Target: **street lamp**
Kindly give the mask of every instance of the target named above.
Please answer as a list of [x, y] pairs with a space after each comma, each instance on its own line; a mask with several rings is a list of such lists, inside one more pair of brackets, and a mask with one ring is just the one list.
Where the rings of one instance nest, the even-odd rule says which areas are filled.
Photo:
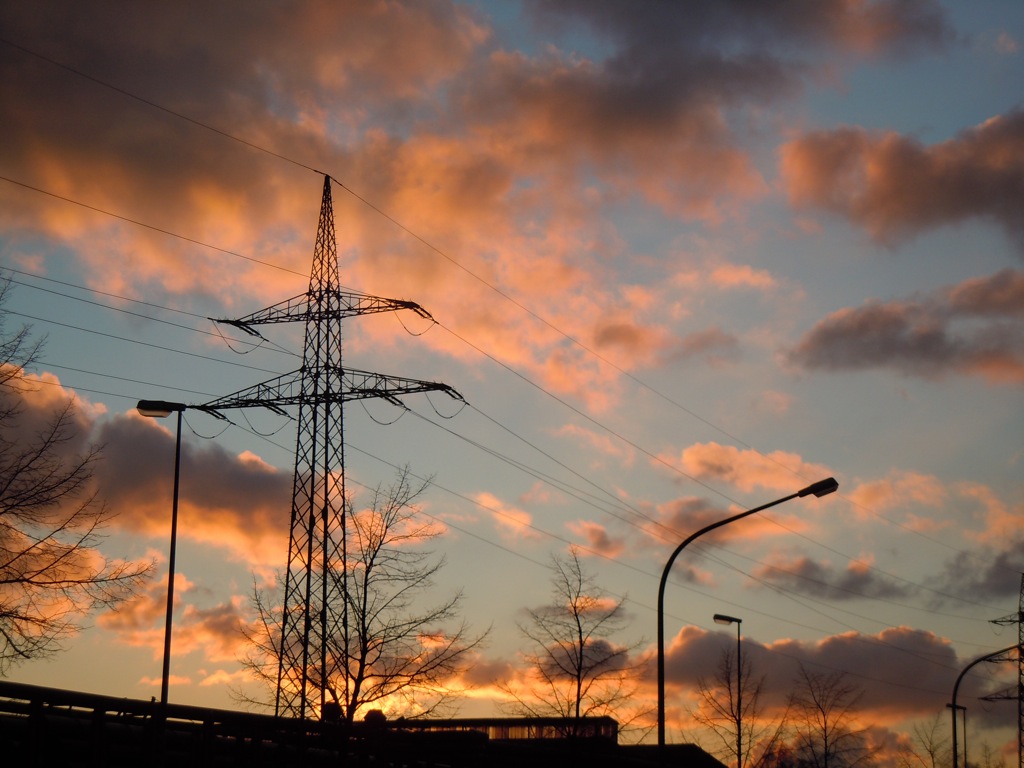
[[736, 702], [736, 721], [737, 731], [736, 738], [737, 768], [742, 768], [742, 688], [743, 684], [741, 650], [741, 619], [722, 614], [714, 614], [713, 619], [717, 624], [728, 625], [735, 623], [737, 634], [737, 651], [736, 655], [737, 677]]
[[658, 744], [660, 749], [665, 746], [665, 663], [664, 640], [664, 594], [670, 570], [677, 557], [687, 545], [702, 535], [713, 530], [753, 514], [795, 498], [811, 495], [821, 497], [837, 490], [839, 484], [834, 478], [829, 477], [804, 488], [797, 492], [760, 506], [748, 510], [718, 521], [703, 528], [694, 533], [681, 543], [673, 552], [667, 562], [660, 580], [657, 609], [658, 639], [657, 656], [658, 698]]
[[[1019, 655], [1024, 649], [1020, 644], [1015, 644], [1003, 649], [979, 657], [966, 666], [960, 673], [955, 682], [952, 693], [952, 703], [946, 706], [951, 709], [952, 717], [952, 748], [953, 758], [952, 762], [953, 768], [958, 768], [958, 753], [957, 734], [956, 711], [962, 708], [957, 706], [957, 695], [959, 686], [966, 673], [976, 665], [984, 661], [990, 660], [1016, 649]], [[963, 730], [966, 743], [966, 719]], [[965, 752], [965, 768], [967, 768], [966, 761], [966, 749]]]
[[179, 488], [181, 433], [182, 413], [187, 408], [186, 404], [153, 400], [140, 400], [137, 404], [137, 411], [144, 417], [163, 418], [173, 412], [177, 412], [177, 426], [174, 471], [168, 574], [167, 599], [161, 688], [161, 705], [167, 705], [168, 698], [174, 582]]
[[954, 723], [953, 727], [955, 732], [956, 727], [955, 722], [956, 712], [958, 711], [962, 712], [963, 744], [964, 764], [965, 768], [969, 767], [967, 742], [966, 717], [967, 707], [965, 706], [952, 704], [947, 704], [946, 707], [952, 710]]

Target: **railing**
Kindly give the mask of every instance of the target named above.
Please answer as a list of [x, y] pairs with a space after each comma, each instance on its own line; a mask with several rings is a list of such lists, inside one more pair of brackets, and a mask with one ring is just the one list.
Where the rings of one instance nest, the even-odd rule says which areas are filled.
[[338, 723], [303, 720], [227, 710], [114, 697], [29, 685], [0, 680], [0, 737], [5, 763], [21, 766], [77, 765], [90, 766], [183, 765], [189, 768], [241, 764], [255, 768], [265, 765], [284, 766], [337, 765], [342, 758], [351, 766], [378, 764], [382, 755], [416, 754], [418, 765], [475, 765], [488, 742], [575, 740], [590, 743], [616, 744], [618, 725], [612, 718], [488, 718], [361, 721], [348, 730]]
[[387, 722], [389, 728], [415, 732], [459, 732], [474, 731], [486, 734], [490, 741], [521, 740], [584, 739], [617, 743], [618, 722], [610, 717], [586, 717], [578, 719], [553, 717], [547, 718], [474, 718], [399, 720]]

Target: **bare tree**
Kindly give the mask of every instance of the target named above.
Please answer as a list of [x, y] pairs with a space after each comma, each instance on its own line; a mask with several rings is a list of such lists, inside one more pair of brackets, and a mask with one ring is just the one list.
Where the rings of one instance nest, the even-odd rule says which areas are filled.
[[761, 768], [775, 755], [785, 736], [788, 714], [788, 707], [778, 718], [764, 718], [762, 697], [766, 677], [753, 678], [750, 658], [743, 659], [742, 670], [738, 681], [736, 670], [736, 652], [723, 648], [715, 674], [709, 679], [702, 676], [697, 681], [701, 704], [690, 713], [695, 721], [707, 728], [720, 742], [718, 749], [711, 750], [722, 759], [736, 759], [737, 747], [737, 730], [742, 729], [742, 744], [746, 745], [739, 768], [746, 766]]
[[915, 723], [910, 743], [898, 752], [898, 760], [901, 768], [945, 768], [951, 761], [950, 741], [948, 737], [948, 721], [940, 711], [929, 721]]
[[[981, 748], [982, 753], [981, 768], [1006, 768], [1006, 762], [1003, 756], [998, 751], [994, 750], [988, 742], [983, 742]], [[965, 757], [965, 768], [969, 768]]]
[[583, 717], [609, 715], [617, 718], [622, 726], [638, 722], [644, 713], [632, 704], [641, 667], [630, 659], [639, 643], [630, 646], [618, 644], [611, 639], [626, 627], [625, 598], [612, 599], [605, 595], [586, 571], [576, 548], [572, 548], [567, 557], [554, 558], [551, 568], [552, 603], [525, 611], [526, 621], [519, 623], [519, 629], [533, 646], [524, 656], [531, 677], [521, 684], [507, 683], [503, 687], [512, 700], [509, 710], [529, 716], [554, 716], [578, 720]]
[[[445, 561], [422, 547], [441, 533], [435, 525], [421, 520], [414, 502], [429, 484], [412, 485], [408, 467], [401, 469], [390, 487], [378, 486], [368, 507], [356, 513], [348, 502], [348, 568], [346, 589], [347, 623], [328, 639], [328, 652], [333, 658], [328, 667], [341, 670], [340, 679], [313, 682], [325, 685], [328, 697], [346, 723], [371, 709], [379, 709], [387, 716], [422, 716], [447, 709], [458, 692], [451, 686], [487, 633], [474, 636], [464, 621], [458, 620], [461, 591], [436, 604], [426, 604], [424, 598]], [[244, 632], [252, 647], [243, 663], [268, 691], [276, 691], [280, 661], [281, 609], [257, 588], [252, 599], [257, 621]], [[258, 704], [267, 703], [235, 692], [241, 699]], [[343, 578], [337, 563], [334, 578]], [[298, 664], [298, 659], [285, 659], [287, 664]]]
[[118, 603], [132, 595], [150, 569], [150, 564], [106, 559], [96, 548], [112, 515], [96, 495], [92, 473], [101, 456], [98, 447], [78, 449], [81, 431], [71, 399], [40, 421], [26, 408], [25, 397], [34, 389], [24, 370], [37, 360], [42, 342], [32, 342], [27, 326], [9, 334], [2, 325], [7, 313], [1, 308], [9, 295], [10, 281], [0, 282], [0, 677], [18, 662], [53, 654], [62, 648], [62, 642], [79, 630], [82, 620], [93, 610]]
[[852, 768], [869, 762], [875, 752], [868, 746], [867, 729], [856, 727], [855, 713], [862, 694], [861, 690], [849, 682], [844, 672], [822, 673], [811, 672], [801, 665], [791, 703], [794, 716], [795, 748], [798, 763], [809, 768]]

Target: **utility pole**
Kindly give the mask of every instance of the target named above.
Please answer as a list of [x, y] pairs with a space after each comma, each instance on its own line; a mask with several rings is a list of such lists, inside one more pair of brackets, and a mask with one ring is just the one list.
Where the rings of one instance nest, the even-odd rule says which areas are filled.
[[195, 407], [223, 418], [222, 410], [259, 406], [284, 414], [287, 407], [299, 407], [290, 521], [288, 561], [281, 624], [275, 715], [323, 717], [329, 687], [344, 685], [348, 701], [348, 571], [343, 404], [354, 399], [383, 398], [400, 405], [400, 395], [439, 390], [460, 401], [461, 395], [445, 384], [386, 375], [342, 367], [342, 320], [347, 317], [407, 309], [431, 320], [430, 314], [416, 303], [341, 291], [330, 179], [325, 175], [321, 208], [308, 292], [238, 319], [213, 319], [262, 338], [255, 325], [304, 322], [305, 330], [302, 368], [296, 371]]

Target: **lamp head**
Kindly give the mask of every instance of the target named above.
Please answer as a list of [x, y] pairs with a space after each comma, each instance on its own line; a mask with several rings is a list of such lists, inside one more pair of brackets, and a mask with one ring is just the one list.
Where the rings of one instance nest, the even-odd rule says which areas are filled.
[[173, 402], [157, 400], [140, 400], [137, 404], [137, 410], [142, 416], [160, 418], [166, 417], [173, 412], [180, 412], [187, 409], [186, 404]]
[[833, 476], [819, 481], [799, 491], [797, 495], [801, 498], [812, 494], [817, 497], [821, 497], [834, 492], [838, 489], [838, 482]]
[[738, 624], [742, 623], [742, 619], [722, 614], [715, 614], [712, 619], [718, 624], [727, 625], [735, 623]]

